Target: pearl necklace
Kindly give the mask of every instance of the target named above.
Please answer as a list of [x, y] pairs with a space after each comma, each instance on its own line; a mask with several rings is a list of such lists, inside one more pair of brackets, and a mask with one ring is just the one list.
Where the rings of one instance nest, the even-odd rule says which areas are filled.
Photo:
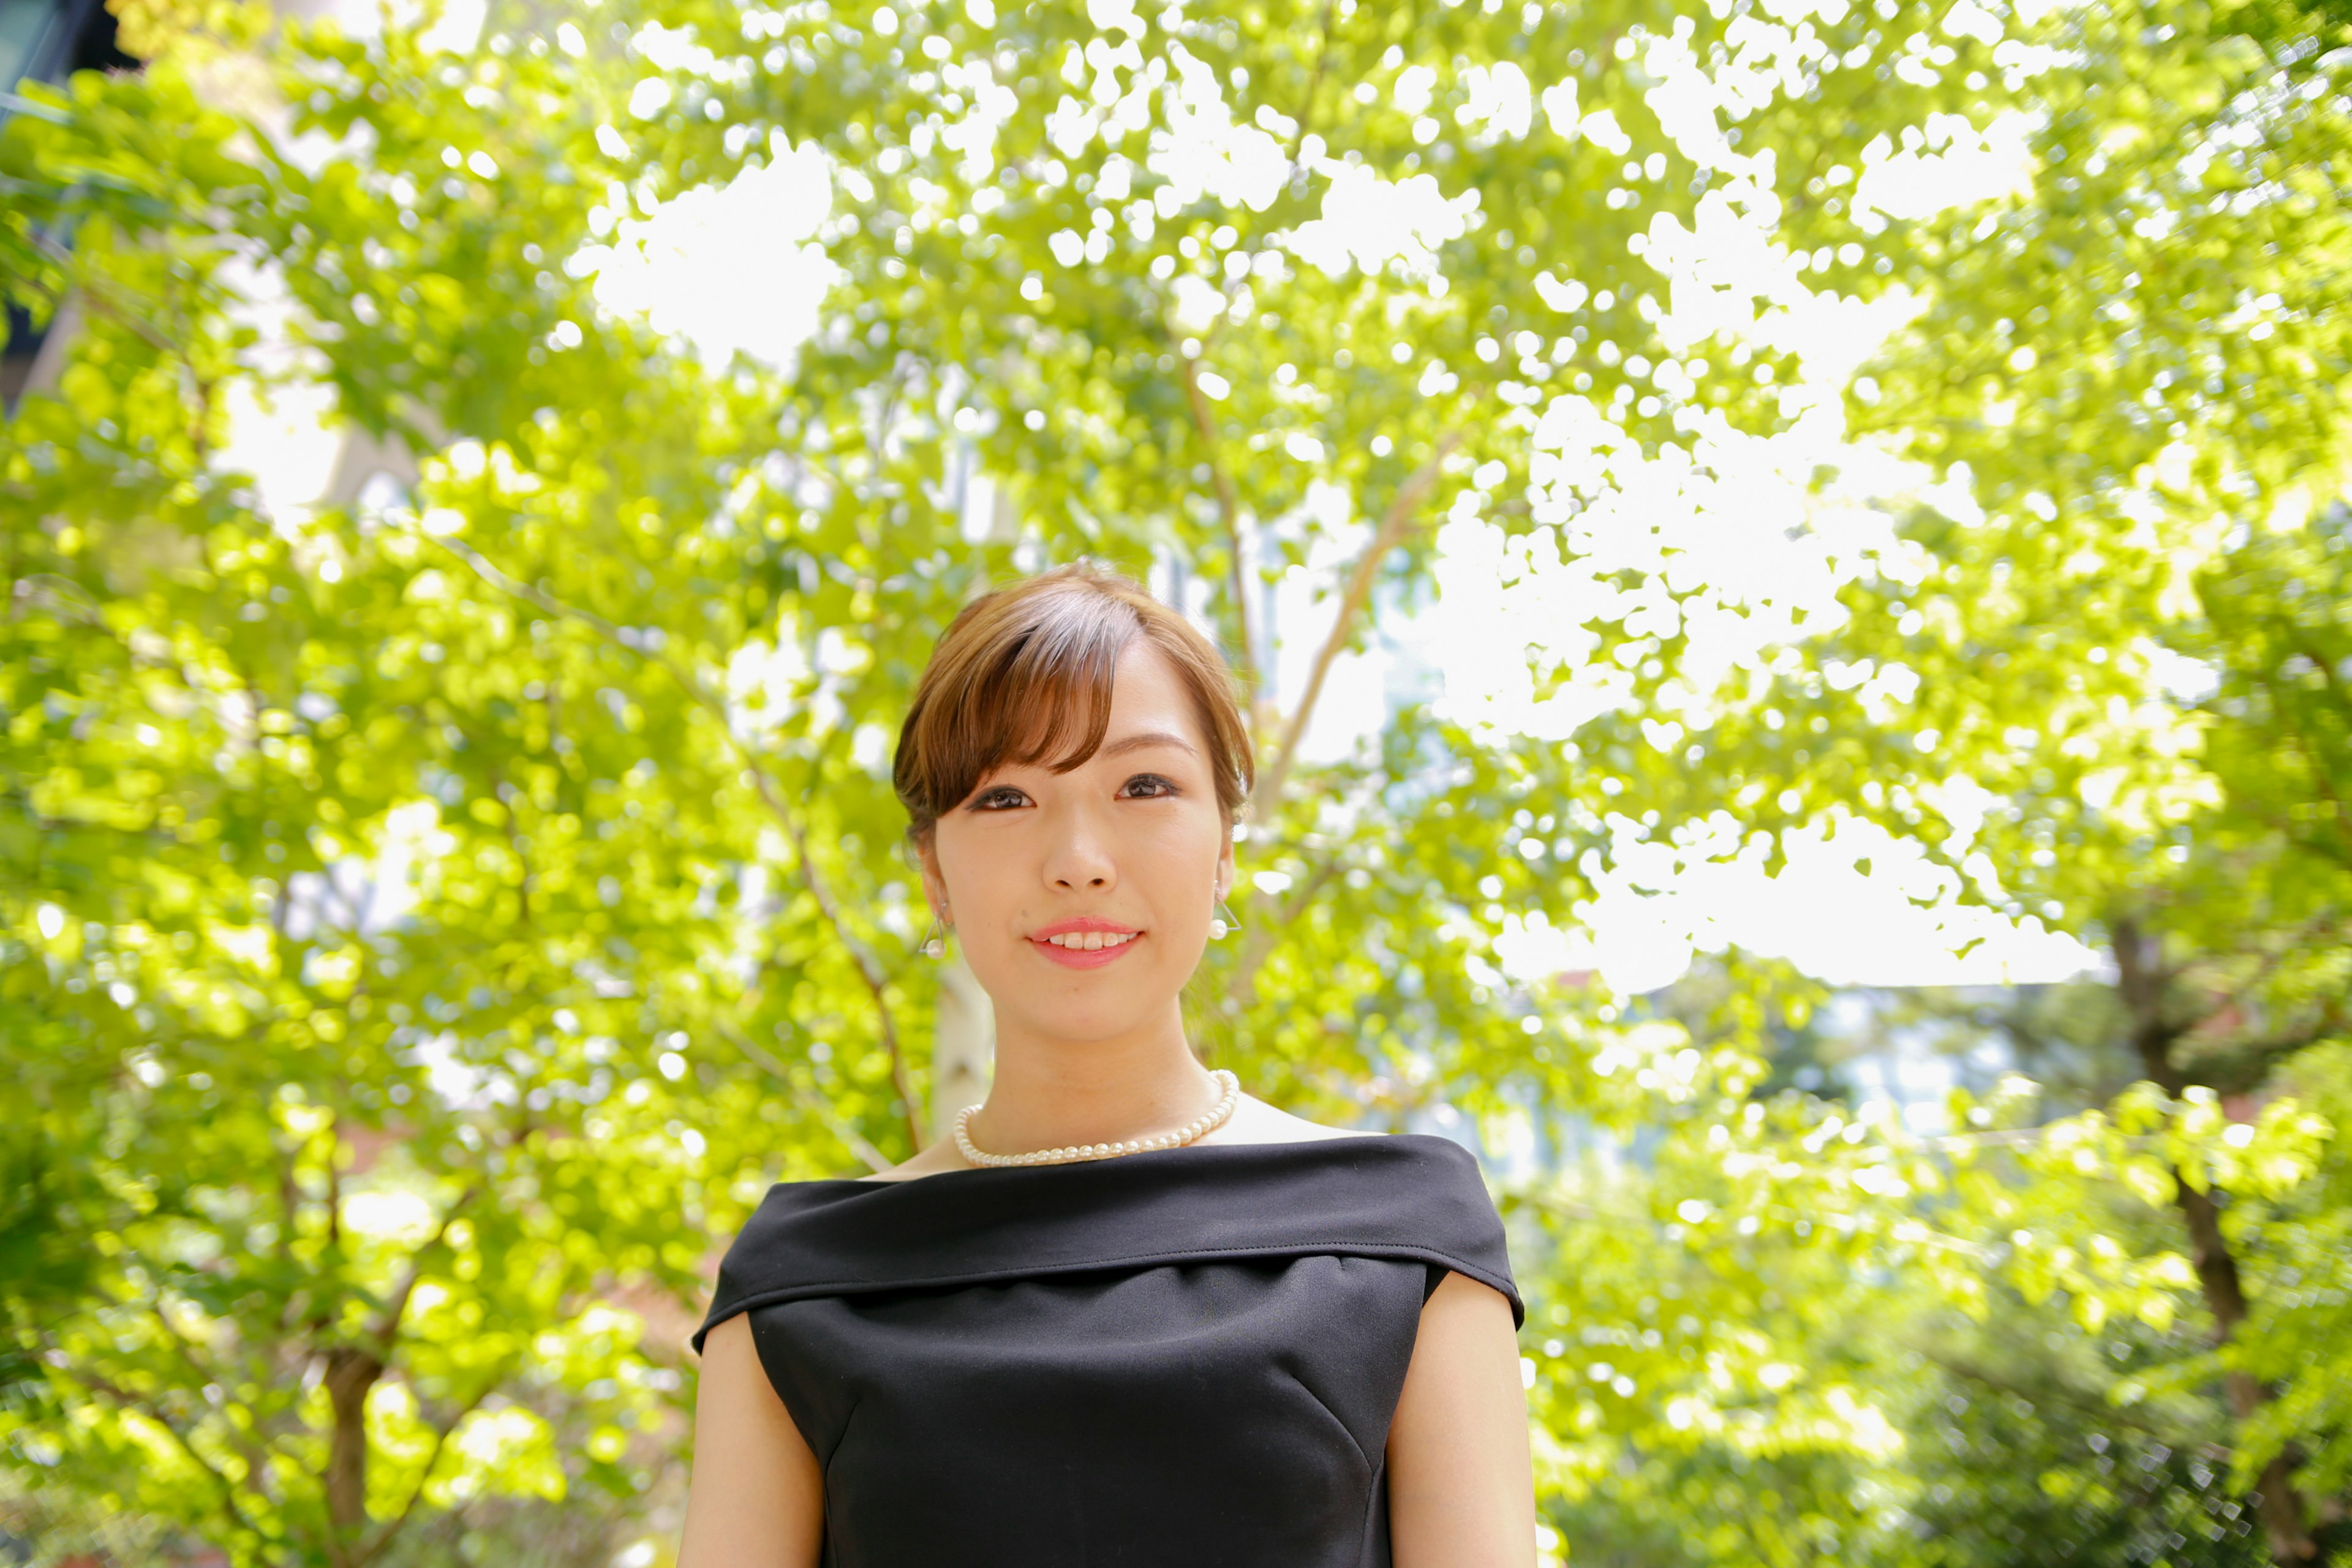
[[978, 1150], [970, 1137], [969, 1123], [980, 1107], [966, 1107], [957, 1114], [954, 1139], [961, 1156], [973, 1165], [988, 1167], [1034, 1166], [1098, 1160], [1133, 1153], [1177, 1148], [1190, 1144], [1224, 1124], [1237, 1106], [1241, 1091], [1237, 1076], [1221, 1068], [1211, 1074], [1222, 1091], [1213, 1109], [1176, 1131], [1144, 1139], [1062, 1147], [1017, 1154], [995, 1154]]

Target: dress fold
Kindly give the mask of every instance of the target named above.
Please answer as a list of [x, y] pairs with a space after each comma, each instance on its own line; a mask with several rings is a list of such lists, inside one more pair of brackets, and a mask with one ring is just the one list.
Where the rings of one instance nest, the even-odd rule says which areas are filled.
[[762, 1367], [824, 1470], [827, 1568], [904, 1568], [948, 1563], [1044, 1568], [1348, 1567], [1388, 1563], [1384, 1445], [1435, 1268], [1460, 1272], [1501, 1292], [1523, 1321], [1501, 1225], [1472, 1155], [1444, 1139], [1401, 1134], [1277, 1144], [1212, 1144], [1067, 1165], [953, 1171], [897, 1183], [845, 1180], [778, 1184], [727, 1253], [710, 1310], [694, 1344], [729, 1317], [748, 1315]]

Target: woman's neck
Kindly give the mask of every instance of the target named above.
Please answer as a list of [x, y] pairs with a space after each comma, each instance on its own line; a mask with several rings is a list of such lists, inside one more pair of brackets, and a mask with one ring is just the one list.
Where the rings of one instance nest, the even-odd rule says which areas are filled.
[[1162, 1025], [1124, 1037], [1080, 1042], [1032, 1036], [1001, 1019], [991, 1093], [970, 1127], [974, 1143], [991, 1152], [1015, 1153], [1054, 1147], [1143, 1138], [1179, 1127], [1207, 1110], [1216, 1097], [1213, 1083], [1188, 1047], [1180, 1012], [1173, 1008]]

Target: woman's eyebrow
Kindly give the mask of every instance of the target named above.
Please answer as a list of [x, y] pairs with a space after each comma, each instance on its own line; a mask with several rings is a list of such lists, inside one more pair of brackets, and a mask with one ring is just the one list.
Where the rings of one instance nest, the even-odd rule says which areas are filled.
[[1136, 733], [1108, 742], [1099, 749], [1098, 755], [1115, 756], [1137, 750], [1155, 746], [1172, 746], [1197, 756], [1199, 749], [1181, 734], [1163, 731], [1149, 731]]

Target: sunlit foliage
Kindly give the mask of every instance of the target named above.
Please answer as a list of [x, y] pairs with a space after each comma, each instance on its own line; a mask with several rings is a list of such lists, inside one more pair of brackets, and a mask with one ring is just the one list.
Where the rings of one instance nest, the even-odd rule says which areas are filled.
[[[736, 6], [614, 0], [490, 16], [463, 47], [398, 22], [364, 39], [237, 9], [138, 11], [150, 68], [43, 97], [0, 137], [7, 290], [67, 331], [63, 371], [1, 426], [0, 1121], [5, 1121], [0, 1438], [27, 1488], [164, 1521], [257, 1564], [608, 1557], [677, 1472], [689, 1321], [708, 1258], [765, 1185], [906, 1154], [925, 1125], [932, 981], [887, 771], [892, 728], [937, 630], [987, 582], [1083, 553], [1148, 574], [1209, 617], [1244, 672], [1261, 753], [1235, 942], [1216, 951], [1196, 1001], [1202, 1048], [1286, 1105], [1374, 1127], [1450, 1111], [1533, 1159], [1503, 1195], [1532, 1307], [1526, 1341], [1549, 1550], [1579, 1563], [1914, 1563], [2282, 1561], [2341, 1517], [2347, 1463], [2342, 1045], [2347, 957], [2346, 543], [2340, 521], [2345, 60], [2330, 37], [2178, 5], [1700, 6]], [[1958, 1101], [1946, 1131], [1767, 1085], [1773, 1033], [1800, 1026], [1819, 988], [1735, 953], [1688, 1006], [1506, 970], [1512, 934], [1578, 924], [1602, 871], [1644, 842], [1690, 854], [1844, 820], [1917, 842], [1969, 897], [2107, 947], [2117, 982], [2080, 1046], [2149, 1083]], [[806, 341], [721, 361], [597, 300], [667, 201], [785, 164], [824, 171], [830, 205], [780, 268], [833, 280]], [[1535, 602], [1521, 731], [1443, 700], [1404, 700], [1348, 756], [1306, 743], [1330, 670], [1376, 626], [1465, 595], [1477, 570]], [[330, 407], [362, 466], [324, 506], [273, 504], [223, 443], [270, 398]], [[1855, 377], [1803, 314], [1843, 299], [1895, 334]], [[1945, 201], [1916, 197], [1939, 156], [2009, 148], [2015, 166]], [[1268, 625], [1271, 588], [1318, 594], [1306, 624]], [[1831, 584], [1813, 610], [1776, 586], [1795, 559]]]

